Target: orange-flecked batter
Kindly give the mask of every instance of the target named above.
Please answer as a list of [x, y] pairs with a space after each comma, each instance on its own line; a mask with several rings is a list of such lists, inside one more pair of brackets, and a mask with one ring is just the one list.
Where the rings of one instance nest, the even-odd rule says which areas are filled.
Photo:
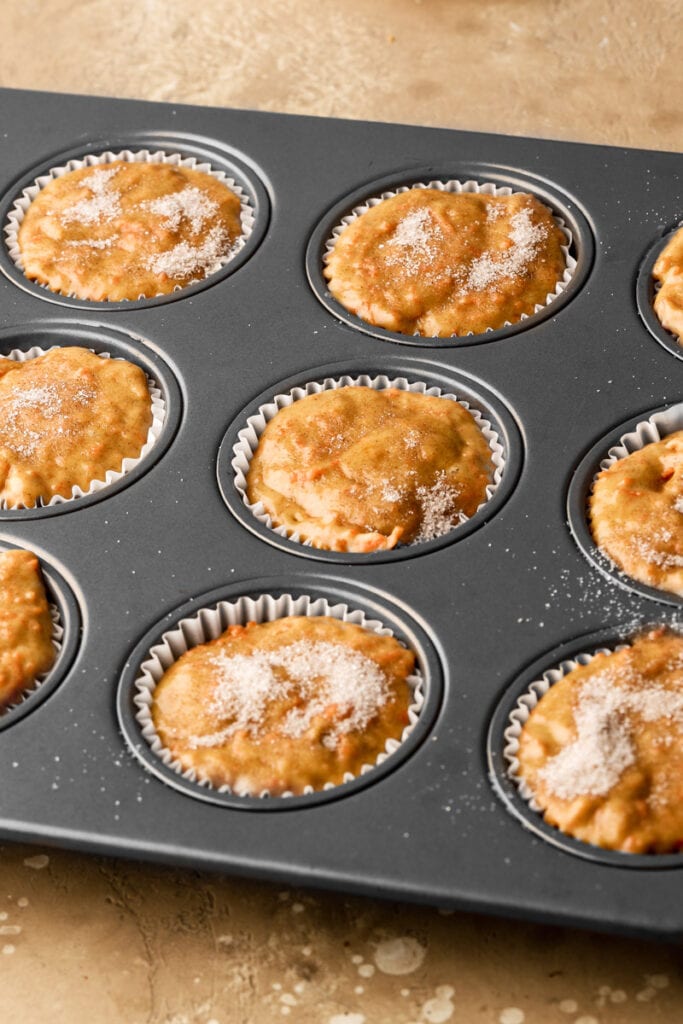
[[678, 337], [679, 343], [683, 343], [683, 229], [679, 229], [674, 235], [659, 256], [653, 268], [653, 277], [661, 285], [654, 298], [654, 310], [663, 326]]
[[108, 470], [120, 471], [123, 459], [137, 457], [145, 443], [152, 420], [151, 400], [145, 374], [140, 368], [125, 360], [100, 357], [80, 347], [56, 347], [43, 355], [23, 362], [7, 359], [0, 360], [0, 499], [7, 507], [33, 507], [40, 501], [47, 504], [54, 495], [71, 497], [74, 486], [87, 490], [93, 481], [103, 479]]
[[165, 672], [154, 691], [152, 718], [162, 743], [185, 770], [191, 769], [217, 787], [227, 785], [239, 795], [302, 793], [306, 786], [321, 790], [326, 783], [341, 784], [346, 773], [357, 775], [364, 764], [373, 764], [391, 739], [399, 740], [407, 724], [412, 692], [406, 680], [413, 670], [415, 656], [395, 639], [334, 618], [292, 616], [261, 624], [231, 627], [217, 639], [188, 650]]
[[491, 449], [471, 414], [458, 401], [390, 388], [382, 389], [348, 386], [308, 396], [279, 411], [264, 430], [249, 467], [247, 494], [250, 503], [262, 502], [275, 526], [283, 526], [319, 548], [341, 551], [368, 552], [393, 548], [396, 544], [429, 539], [451, 531], [464, 516], [471, 517], [484, 500], [493, 472]]
[[51, 640], [52, 623], [37, 557], [29, 551], [16, 549], [0, 553], [0, 709], [15, 702], [25, 690], [30, 689], [38, 677], [50, 669], [55, 659], [55, 651]]
[[615, 462], [597, 477], [589, 503], [591, 527], [595, 542], [625, 573], [645, 584], [683, 596], [683, 431], [678, 431]]
[[120, 161], [74, 170], [50, 181], [38, 194], [27, 210], [17, 237], [26, 276], [60, 293], [96, 301], [134, 300], [166, 293], [207, 276], [228, 256], [241, 233], [240, 200], [225, 184], [205, 172], [168, 164]]
[[588, 665], [576, 668], [551, 687], [532, 712], [521, 733], [519, 749], [519, 775], [530, 788], [547, 821], [566, 834], [601, 847], [632, 853], [665, 853], [683, 850], [683, 637], [658, 630], [636, 639], [631, 646], [614, 653], [597, 655]]
[[331, 294], [351, 312], [371, 324], [400, 333], [436, 337], [482, 333], [520, 320], [523, 315], [533, 314], [536, 304], [544, 304], [564, 274], [566, 262], [561, 246], [567, 242], [548, 209], [531, 195], [517, 193], [510, 196], [444, 192], [439, 190], [415, 188], [388, 198], [364, 212], [343, 229], [326, 261], [324, 272]]

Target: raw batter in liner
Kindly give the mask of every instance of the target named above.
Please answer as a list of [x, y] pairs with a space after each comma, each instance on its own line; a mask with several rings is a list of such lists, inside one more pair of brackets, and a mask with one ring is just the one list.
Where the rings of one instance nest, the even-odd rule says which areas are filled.
[[74, 486], [87, 490], [93, 481], [104, 479], [108, 470], [120, 471], [124, 458], [137, 458], [146, 440], [152, 420], [151, 401], [146, 377], [141, 369], [125, 360], [100, 357], [80, 347], [57, 347], [43, 355], [23, 362], [0, 358], [0, 500], [8, 507], [34, 507], [40, 499], [46, 505], [53, 496], [71, 497]]
[[133, 300], [170, 292], [208, 275], [222, 258], [228, 256], [241, 233], [240, 200], [227, 186], [207, 173], [170, 164], [118, 161], [72, 171], [50, 181], [38, 194], [26, 212], [17, 236], [26, 276], [47, 286], [53, 291], [95, 301]]
[[678, 431], [615, 462], [597, 477], [589, 503], [591, 528], [595, 542], [621, 570], [642, 583], [683, 596], [683, 431]]
[[633, 853], [667, 853], [683, 849], [683, 637], [659, 629], [639, 638], [629, 647], [614, 653], [597, 655], [589, 664], [575, 669], [550, 688], [532, 711], [519, 740], [519, 776], [528, 784], [547, 821], [568, 835], [601, 847]]
[[400, 333], [437, 337], [477, 333], [519, 321], [523, 314], [532, 315], [537, 304], [545, 304], [564, 272], [567, 263], [560, 247], [568, 242], [547, 208], [531, 195], [519, 193], [508, 196], [444, 192], [439, 190], [415, 188], [384, 200], [360, 215], [341, 232], [323, 270], [332, 295], [351, 312], [371, 324]]
[[661, 253], [653, 267], [653, 277], [661, 285], [655, 296], [654, 303], [654, 310], [663, 326], [678, 337], [679, 343], [683, 342], [683, 228], [677, 231]]
[[493, 472], [491, 449], [471, 414], [456, 401], [393, 388], [381, 389], [348, 386], [308, 396], [280, 410], [265, 428], [247, 474], [247, 497], [251, 503], [262, 502], [275, 526], [283, 526], [319, 548], [341, 551], [368, 552], [394, 548], [397, 543], [430, 540], [452, 530], [465, 517], [471, 517], [484, 500]]
[[50, 669], [55, 659], [55, 650], [52, 643], [52, 622], [37, 557], [29, 551], [15, 549], [0, 553], [0, 710], [16, 701], [24, 691], [31, 688], [38, 677]]
[[364, 764], [373, 764], [391, 739], [399, 740], [407, 724], [412, 692], [405, 679], [413, 672], [414, 656], [393, 637], [378, 635], [359, 626], [330, 617], [289, 616], [264, 624], [233, 625], [217, 639], [190, 649], [165, 672], [154, 691], [152, 718], [160, 740], [186, 770], [191, 769], [217, 787], [228, 785], [239, 795], [302, 793], [307, 785], [320, 790], [326, 783], [341, 784], [346, 773], [358, 774]]

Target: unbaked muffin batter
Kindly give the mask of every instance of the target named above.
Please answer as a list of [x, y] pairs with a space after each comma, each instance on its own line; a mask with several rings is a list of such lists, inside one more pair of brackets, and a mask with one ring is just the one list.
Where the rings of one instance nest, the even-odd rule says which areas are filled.
[[100, 357], [85, 349], [75, 346], [54, 348], [42, 356], [23, 362], [0, 358], [0, 501], [7, 507], [32, 507], [41, 502], [47, 504], [54, 495], [70, 498], [74, 487], [87, 490], [93, 481], [104, 479], [108, 470], [120, 471], [124, 458], [137, 458], [146, 440], [152, 420], [151, 401], [146, 376], [140, 368], [125, 360]]
[[665, 853], [683, 849], [683, 637], [659, 630], [637, 639], [631, 646], [617, 652], [597, 655], [588, 665], [574, 669], [548, 690], [531, 713], [521, 733], [519, 748], [519, 775], [529, 786], [547, 821], [568, 835], [602, 847], [632, 853]]
[[448, 532], [474, 513], [485, 498], [493, 474], [492, 451], [470, 412], [454, 400], [396, 389], [347, 386], [307, 396], [280, 410], [263, 431], [247, 475], [247, 497], [252, 504], [261, 502], [276, 526], [283, 526], [316, 547], [340, 551], [367, 552], [394, 548], [396, 544], [430, 540]]
[[205, 172], [171, 164], [118, 161], [72, 171], [50, 181], [36, 196], [27, 210], [17, 236], [26, 276], [57, 292], [91, 300], [130, 300], [164, 294], [208, 276], [230, 253], [241, 233], [240, 200], [225, 184]]
[[364, 764], [373, 764], [390, 739], [399, 740], [407, 724], [412, 692], [406, 680], [413, 670], [415, 656], [392, 637], [378, 635], [359, 626], [330, 617], [291, 616], [260, 624], [233, 625], [217, 639], [188, 650], [165, 672], [154, 691], [152, 718], [160, 740], [184, 769], [193, 769], [216, 787], [227, 785], [239, 795], [302, 793], [307, 786], [320, 790], [326, 783], [341, 784], [346, 773], [358, 774]]
[[347, 309], [369, 323], [395, 332], [435, 337], [481, 333], [532, 314], [537, 304], [545, 304], [563, 275], [567, 263], [561, 248], [568, 241], [553, 219], [551, 211], [532, 196], [524, 193], [502, 196], [414, 188], [386, 199], [366, 211], [344, 228], [326, 259], [325, 273], [331, 294]]
[[55, 659], [55, 650], [52, 643], [52, 623], [37, 557], [29, 551], [15, 549], [0, 552], [0, 710], [15, 702], [25, 690], [30, 689], [38, 677], [50, 669]]
[[596, 544], [625, 573], [645, 584], [683, 596], [683, 431], [678, 431], [615, 462], [597, 477], [589, 503], [591, 529]]

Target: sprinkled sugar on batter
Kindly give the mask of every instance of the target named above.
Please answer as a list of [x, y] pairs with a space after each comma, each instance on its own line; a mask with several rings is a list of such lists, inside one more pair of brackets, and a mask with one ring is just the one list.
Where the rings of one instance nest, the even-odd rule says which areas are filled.
[[[664, 568], [683, 567], [683, 556], [671, 551], [665, 550], [666, 545], [671, 543], [674, 539], [673, 531], [663, 528], [654, 531], [647, 536], [632, 536], [628, 538], [626, 543], [632, 552], [645, 562]], [[605, 556], [609, 557], [609, 553], [604, 551]]]
[[[473, 260], [467, 270], [457, 266], [443, 268], [438, 276], [453, 278], [461, 292], [481, 291], [507, 278], [524, 276], [530, 264], [538, 255], [541, 246], [548, 233], [547, 224], [534, 224], [532, 210], [525, 206], [511, 217], [508, 238], [511, 244], [510, 249], [488, 249]], [[385, 245], [400, 251], [387, 257], [387, 264], [400, 267], [408, 276], [429, 272], [437, 252], [436, 243], [443, 238], [443, 231], [425, 207], [410, 212], [399, 222], [393, 235]], [[506, 212], [504, 206], [490, 206], [487, 213], [487, 221], [496, 221]], [[488, 215], [492, 209], [497, 212], [492, 216]]]
[[448, 533], [466, 519], [454, 506], [460, 490], [448, 482], [447, 474], [441, 470], [437, 475], [434, 483], [430, 486], [419, 486], [415, 492], [421, 508], [421, 523], [420, 530], [416, 538], [416, 542], [423, 542], [435, 539]]
[[118, 236], [113, 236], [105, 239], [92, 239], [70, 240], [65, 243], [67, 247], [72, 248], [86, 247], [95, 250], [101, 250], [111, 248]]
[[255, 737], [263, 723], [267, 706], [298, 691], [305, 705], [288, 711], [281, 725], [282, 734], [294, 737], [303, 736], [316, 716], [324, 714], [327, 707], [335, 704], [341, 716], [331, 727], [328, 735], [330, 744], [335, 745], [340, 735], [363, 728], [385, 702], [388, 694], [386, 677], [374, 661], [358, 652], [338, 644], [299, 641], [272, 651], [258, 651], [248, 655], [216, 655], [211, 661], [218, 674], [210, 711], [218, 721], [230, 718], [232, 722], [212, 735], [194, 738], [193, 746], [214, 746], [243, 729]]
[[512, 244], [510, 248], [501, 252], [497, 251], [487, 251], [473, 261], [466, 275], [458, 275], [457, 280], [463, 282], [460, 288], [464, 291], [480, 291], [509, 277], [521, 277], [525, 275], [529, 266], [538, 254], [543, 240], [547, 237], [548, 229], [545, 224], [534, 224], [531, 209], [525, 207], [511, 217], [511, 228], [508, 237]]
[[427, 209], [423, 208], [410, 212], [399, 222], [392, 236], [386, 245], [399, 251], [388, 255], [386, 261], [389, 265], [400, 267], [407, 275], [414, 275], [425, 271], [436, 254], [435, 242], [443, 237], [439, 225], [435, 222]]
[[[0, 391], [0, 444], [25, 457], [30, 457], [56, 433], [68, 433], [67, 418], [68, 410], [74, 403], [85, 408], [96, 398], [96, 390], [72, 380], [60, 380], [52, 383], [40, 384], [4, 395]], [[65, 419], [55, 426], [54, 419]], [[36, 412], [40, 412], [41, 418], [34, 417]]]
[[180, 191], [141, 203], [141, 208], [163, 217], [163, 226], [177, 231], [183, 217], [188, 221], [193, 232], [199, 231], [206, 221], [218, 212], [218, 204], [194, 186], [188, 186]]
[[81, 181], [80, 187], [91, 192], [91, 196], [80, 199], [75, 203], [62, 210], [59, 217], [63, 224], [78, 222], [83, 225], [92, 225], [105, 221], [112, 220], [121, 213], [121, 206], [119, 193], [111, 187], [111, 181], [117, 174], [120, 168], [114, 167], [105, 169], [97, 169]]
[[226, 244], [229, 249], [229, 239], [227, 233], [221, 227], [217, 226], [211, 229], [203, 241], [195, 245], [187, 241], [182, 241], [169, 250], [151, 255], [143, 260], [143, 265], [157, 275], [164, 275], [168, 278], [177, 279], [185, 278], [201, 272], [206, 273], [226, 253]]
[[636, 755], [631, 736], [633, 726], [629, 719], [629, 713], [645, 722], [667, 719], [670, 727], [680, 729], [683, 725], [683, 693], [672, 692], [661, 686], [645, 686], [635, 690], [629, 688], [638, 683], [638, 676], [626, 670], [616, 674], [607, 669], [582, 685], [573, 712], [578, 737], [550, 761], [538, 774], [553, 792], [563, 799], [571, 799], [584, 794], [603, 796], [616, 784], [626, 768], [634, 763]]

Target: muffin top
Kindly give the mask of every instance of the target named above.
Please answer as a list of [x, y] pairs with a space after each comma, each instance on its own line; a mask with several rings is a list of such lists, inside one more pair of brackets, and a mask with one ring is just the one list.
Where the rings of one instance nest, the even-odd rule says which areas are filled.
[[12, 704], [28, 689], [33, 686], [37, 678], [51, 668], [55, 659], [55, 650], [52, 643], [52, 622], [37, 556], [27, 550], [11, 549], [0, 553], [0, 710]]
[[409, 720], [411, 690], [406, 680], [414, 668], [414, 655], [395, 639], [331, 617], [288, 616], [269, 622], [231, 626], [218, 638], [188, 650], [165, 672], [153, 692], [152, 719], [161, 742], [183, 769], [194, 769], [199, 777], [217, 787], [228, 785], [238, 795], [301, 793], [308, 787], [317, 789], [342, 783], [348, 774], [357, 775], [364, 764], [373, 764], [386, 747], [387, 740], [399, 740]]
[[398, 544], [430, 540], [453, 530], [464, 518], [472, 516], [485, 499], [493, 474], [492, 452], [471, 413], [455, 400], [396, 389], [347, 386], [309, 395], [280, 410], [266, 426], [250, 464], [247, 480], [247, 499], [253, 504], [261, 502], [275, 526], [283, 526], [318, 548], [340, 551], [367, 552], [390, 549]]
[[482, 333], [518, 321], [545, 303], [563, 276], [567, 263], [561, 247], [568, 242], [547, 208], [531, 195], [520, 193], [503, 196], [413, 188], [384, 200], [366, 210], [343, 229], [326, 259], [324, 270], [331, 293], [346, 309], [373, 325], [404, 334], [437, 337]]
[[597, 476], [589, 502], [590, 526], [596, 545], [626, 574], [647, 585], [683, 596], [683, 431], [677, 431], [614, 462]]
[[17, 234], [24, 274], [55, 292], [95, 301], [121, 301], [166, 294], [207, 276], [230, 256], [241, 233], [240, 200], [227, 186], [208, 173], [166, 163], [116, 162], [73, 170], [49, 181], [28, 207]]
[[519, 740], [519, 776], [531, 791], [546, 820], [566, 834], [601, 847], [633, 853], [663, 853], [683, 850], [683, 638], [675, 633], [658, 630], [636, 639], [631, 646], [608, 654], [598, 654], [586, 665], [577, 667], [550, 688], [530, 714]]
[[659, 256], [653, 268], [653, 277], [659, 284], [653, 303], [655, 313], [664, 327], [678, 337], [679, 343], [683, 342], [683, 227], [675, 233]]
[[75, 486], [87, 491], [93, 481], [104, 479], [108, 470], [120, 471], [124, 458], [137, 458], [146, 441], [152, 420], [151, 400], [146, 377], [141, 368], [123, 359], [103, 358], [83, 348], [59, 346], [41, 356], [21, 362], [10, 359], [0, 359], [0, 501], [6, 507], [32, 507], [39, 503], [47, 504], [56, 494], [69, 499]]

